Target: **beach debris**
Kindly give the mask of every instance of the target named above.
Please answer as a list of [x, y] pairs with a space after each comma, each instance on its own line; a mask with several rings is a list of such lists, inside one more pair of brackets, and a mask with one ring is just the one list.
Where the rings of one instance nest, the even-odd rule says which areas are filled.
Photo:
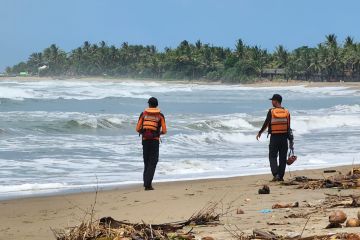
[[277, 235], [270, 231], [267, 231], [256, 229], [254, 230], [253, 231], [253, 237], [263, 239], [279, 239]]
[[328, 196], [324, 199], [326, 200], [321, 204], [322, 207], [333, 208], [338, 207], [349, 208], [353, 208], [360, 207], [360, 195], [356, 196], [357, 195], [341, 195], [325, 194]]
[[333, 228], [342, 228], [342, 223], [346, 222], [347, 216], [344, 212], [340, 210], [336, 210], [336, 211], [331, 212], [329, 216], [329, 225], [327, 225], [326, 229]]
[[267, 225], [273, 226], [280, 225], [288, 225], [291, 223], [287, 222], [282, 222], [284, 221], [277, 222], [273, 221], [275, 222], [267, 222]]
[[358, 219], [360, 220], [360, 209], [357, 214]]
[[262, 185], [264, 186], [260, 189], [258, 191], [259, 194], [270, 194], [270, 189], [268, 185]]
[[336, 170], [324, 170], [324, 173], [336, 173]]
[[344, 212], [340, 210], [336, 210], [336, 211], [331, 212], [329, 216], [329, 222], [332, 223], [340, 223], [340, 224], [345, 222], [347, 218], [347, 216]]
[[286, 204], [278, 203], [273, 205], [272, 208], [273, 209], [288, 208], [298, 208], [299, 206], [299, 202], [297, 202], [290, 204]]
[[245, 212], [241, 209], [237, 209], [236, 212], [236, 214], [244, 214]]
[[360, 168], [351, 168], [353, 169], [346, 174], [339, 173], [326, 178], [318, 179], [312, 179], [302, 176], [295, 177], [288, 181], [283, 182], [282, 184], [290, 186], [291, 185], [296, 185], [300, 188], [305, 189], [313, 189], [328, 188], [347, 189], [360, 188]]
[[186, 233], [180, 231], [187, 227], [203, 225], [215, 225], [219, 224], [220, 214], [216, 213], [217, 203], [212, 203], [191, 216], [188, 220], [179, 222], [160, 224], [148, 224], [144, 222], [140, 223], [132, 223], [125, 221], [120, 221], [116, 220], [111, 217], [104, 217], [93, 222], [93, 216], [90, 221], [83, 222], [79, 225], [74, 227], [58, 230], [52, 230], [57, 240], [93, 240], [102, 238], [108, 240], [118, 239], [145, 240], [155, 239], [162, 240], [168, 239], [179, 240], [188, 240], [196, 238], [192, 233], [192, 229]]
[[327, 229], [338, 228], [342, 228], [342, 225], [339, 223], [330, 223], [324, 228]]
[[216, 240], [212, 237], [202, 237], [201, 240]]
[[242, 232], [231, 232], [234, 238], [238, 240], [269, 239], [273, 240], [277, 239], [281, 239], [285, 240], [286, 239], [307, 240], [360, 240], [360, 234], [358, 233], [333, 233], [322, 235], [318, 235], [305, 237], [301, 237], [301, 235], [302, 234], [293, 232], [289, 233], [285, 236], [276, 235], [275, 233], [268, 231], [258, 230], [254, 230], [253, 235], [247, 236], [249, 235], [246, 235]]
[[270, 209], [263, 209], [259, 211], [259, 213], [268, 214], [266, 213], [271, 213], [274, 211]]
[[346, 223], [346, 227], [359, 227], [360, 225], [360, 220], [356, 218], [352, 218], [348, 219]]
[[312, 214], [319, 212], [316, 209], [315, 211], [305, 212], [301, 211], [303, 212], [296, 213], [292, 213], [284, 217], [287, 218], [306, 218]]
[[234, 239], [241, 240], [257, 240], [261, 239], [276, 240], [296, 239], [297, 240], [360, 240], [360, 233], [329, 233], [321, 235], [317, 235], [302, 237], [302, 233], [294, 232], [290, 232], [283, 236], [275, 234], [274, 232], [257, 229], [253, 230], [253, 234], [251, 235], [245, 234], [239, 227], [235, 226], [235, 229], [232, 230], [227, 228], [226, 229], [233, 237]]

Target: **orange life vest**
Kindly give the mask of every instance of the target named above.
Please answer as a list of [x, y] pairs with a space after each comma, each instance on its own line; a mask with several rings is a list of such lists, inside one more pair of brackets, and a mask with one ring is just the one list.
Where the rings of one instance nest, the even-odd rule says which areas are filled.
[[161, 116], [159, 111], [152, 111], [148, 109], [147, 110], [143, 112], [142, 118], [143, 118], [142, 124], [141, 131], [142, 134], [144, 139], [154, 139], [159, 138], [160, 134], [161, 120]]
[[288, 133], [288, 131], [290, 127], [290, 115], [288, 110], [284, 108], [275, 108], [271, 109], [271, 116], [270, 129], [271, 129], [270, 133], [273, 134], [279, 134]]

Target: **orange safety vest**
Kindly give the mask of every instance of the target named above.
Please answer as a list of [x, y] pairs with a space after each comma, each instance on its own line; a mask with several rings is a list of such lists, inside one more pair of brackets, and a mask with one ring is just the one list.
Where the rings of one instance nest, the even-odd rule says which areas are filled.
[[150, 113], [146, 111], [143, 114], [142, 130], [145, 131], [147, 130], [157, 132], [160, 130], [160, 122], [161, 118], [160, 117], [160, 113]]
[[288, 110], [284, 108], [275, 108], [271, 109], [271, 116], [270, 129], [271, 129], [270, 133], [273, 134], [281, 134], [288, 133], [288, 131], [290, 127], [290, 115]]
[[159, 140], [161, 134], [166, 134], [167, 130], [166, 128], [165, 119], [163, 115], [158, 108], [147, 108], [141, 115], [138, 122], [136, 129], [142, 136], [144, 141], [145, 140], [150, 140], [152, 139]]

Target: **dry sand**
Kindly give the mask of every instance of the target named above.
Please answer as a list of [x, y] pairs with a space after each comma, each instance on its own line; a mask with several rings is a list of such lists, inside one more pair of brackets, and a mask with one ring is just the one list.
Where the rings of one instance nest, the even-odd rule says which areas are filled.
[[[199, 236], [211, 236], [217, 239], [232, 239], [230, 234], [224, 227], [232, 228], [236, 226], [243, 231], [249, 233], [255, 228], [271, 230], [278, 234], [286, 234], [290, 232], [300, 233], [308, 219], [302, 218], [284, 218], [287, 214], [308, 211], [302, 201], [315, 202], [325, 198], [325, 193], [342, 194], [359, 193], [360, 190], [340, 190], [332, 189], [310, 190], [296, 189], [292, 186], [283, 186], [278, 183], [269, 183], [270, 175], [258, 175], [223, 179], [203, 180], [163, 183], [155, 184], [156, 190], [146, 192], [138, 185], [125, 188], [98, 192], [96, 208], [96, 218], [110, 216], [119, 220], [128, 220], [133, 222], [162, 223], [188, 219], [193, 213], [201, 209], [209, 202], [220, 202], [219, 212], [231, 205], [233, 209], [225, 216], [221, 217], [221, 225], [214, 227], [197, 227], [193, 230]], [[30, 239], [36, 240], [55, 239], [50, 228], [62, 228], [80, 223], [83, 219], [84, 213], [94, 202], [95, 192], [59, 196], [41, 197], [4, 201], [0, 201], [0, 239]], [[304, 232], [305, 236], [319, 233], [344, 232], [350, 228], [325, 230], [324, 228], [327, 224], [328, 213], [319, 213], [311, 217]], [[271, 213], [264, 214], [258, 211], [264, 209], [271, 209], [274, 203], [292, 203], [297, 201], [301, 204], [299, 209], [276, 209]], [[297, 176], [320, 177], [324, 175], [323, 170], [308, 170], [304, 171], [291, 172], [292, 177]], [[271, 191], [271, 195], [260, 195], [256, 192], [263, 184], [269, 184]], [[357, 213], [357, 208], [348, 208], [344, 210], [351, 216], [355, 217]], [[336, 169], [346, 173], [352, 166], [336, 167]], [[239, 215], [235, 214], [238, 207], [246, 213]], [[270, 226], [270, 222], [290, 224]], [[360, 228], [352, 228], [351, 232], [359, 232]]]

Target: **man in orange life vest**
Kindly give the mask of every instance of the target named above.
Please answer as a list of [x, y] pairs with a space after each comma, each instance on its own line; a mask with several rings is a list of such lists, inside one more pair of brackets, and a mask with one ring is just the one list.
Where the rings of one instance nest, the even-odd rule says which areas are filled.
[[[290, 127], [290, 114], [288, 110], [282, 107], [282, 97], [278, 94], [274, 94], [272, 98], [271, 97], [273, 108], [268, 111], [267, 117], [261, 129], [256, 137], [258, 141], [262, 134], [268, 127], [268, 133], [271, 134], [270, 140], [269, 151], [269, 158], [271, 170], [273, 177], [273, 181], [282, 181], [285, 174], [286, 165], [288, 148], [288, 139], [290, 143], [290, 149], [293, 149], [293, 138], [292, 131]], [[277, 160], [279, 154], [279, 165]]]
[[161, 134], [166, 134], [167, 130], [165, 119], [164, 115], [160, 111], [158, 107], [158, 100], [152, 96], [148, 101], [149, 107], [142, 113], [140, 115], [136, 128], [137, 132], [142, 135], [143, 154], [144, 164], [144, 169], [143, 176], [144, 186], [146, 191], [155, 189], [152, 186], [152, 182], [155, 172], [156, 166], [158, 162], [159, 154], [159, 142]]

